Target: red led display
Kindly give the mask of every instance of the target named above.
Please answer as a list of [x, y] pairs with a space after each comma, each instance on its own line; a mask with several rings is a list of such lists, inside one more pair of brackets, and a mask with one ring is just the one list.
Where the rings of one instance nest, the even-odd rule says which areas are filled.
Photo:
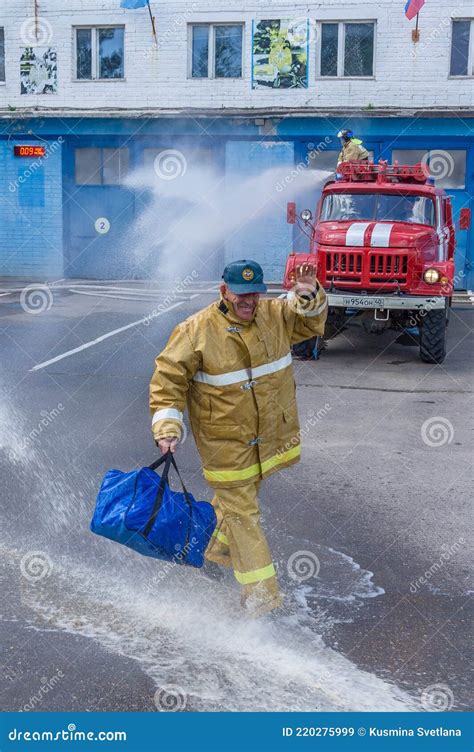
[[45, 156], [46, 150], [45, 146], [29, 145], [21, 145], [19, 146], [14, 146], [14, 156], [19, 157], [41, 157]]

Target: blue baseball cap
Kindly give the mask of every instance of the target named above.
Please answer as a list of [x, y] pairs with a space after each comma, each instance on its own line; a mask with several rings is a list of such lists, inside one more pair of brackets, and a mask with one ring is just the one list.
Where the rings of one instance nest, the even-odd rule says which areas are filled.
[[262, 293], [267, 293], [267, 287], [263, 280], [263, 272], [262, 268], [257, 262], [250, 260], [242, 259], [230, 263], [225, 267], [222, 278], [232, 293], [237, 294]]

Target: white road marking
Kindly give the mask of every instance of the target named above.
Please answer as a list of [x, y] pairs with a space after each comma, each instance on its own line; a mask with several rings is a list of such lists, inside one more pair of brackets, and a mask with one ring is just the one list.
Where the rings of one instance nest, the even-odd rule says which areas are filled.
[[[100, 284], [77, 282], [71, 279], [52, 283], [48, 286], [57, 290], [62, 290], [77, 289], [81, 288], [93, 290], [129, 291], [138, 294], [160, 293], [169, 294], [173, 292], [173, 285], [166, 287], [140, 287], [141, 282], [137, 281], [137, 287], [119, 287], [114, 284]], [[216, 294], [219, 289], [220, 281], [210, 282], [205, 283], [207, 287], [201, 287], [199, 283], [193, 283], [182, 292], [191, 293], [209, 293]], [[21, 292], [31, 285], [24, 285], [19, 287], [0, 288], [0, 294], [10, 294], [16, 292]], [[283, 290], [278, 282], [269, 282], [269, 293], [281, 293]], [[116, 280], [119, 282], [124, 280]]]
[[[129, 288], [109, 287], [90, 285], [73, 285], [68, 288], [70, 292], [93, 295], [101, 291], [108, 295], [115, 291], [119, 291], [125, 294], [131, 294], [148, 296], [161, 294], [165, 296], [171, 294], [175, 297], [180, 297], [189, 296], [187, 299], [203, 294], [217, 294], [219, 290], [217, 285], [215, 288], [198, 288], [194, 287], [184, 290], [180, 293], [174, 293], [172, 288], [159, 289], [151, 288], [145, 288], [141, 290], [137, 290]], [[285, 293], [282, 288], [269, 288], [268, 294]], [[87, 292], [80, 290], [81, 287], [94, 291], [97, 287], [97, 292]]]
[[1, 294], [0, 292], [0, 296], [3, 296], [11, 294], [10, 292], [2, 292]]
[[[137, 288], [110, 286], [94, 285], [72, 284], [68, 286], [71, 290], [78, 291], [82, 288], [89, 290], [101, 290], [107, 292], [117, 291], [118, 292], [133, 293], [137, 295], [163, 294], [165, 295], [174, 293], [175, 288], [171, 285], [169, 287], [153, 288]], [[181, 295], [194, 293], [199, 294], [207, 292], [212, 293], [217, 293], [219, 288], [217, 284], [215, 288], [201, 288], [194, 285], [186, 288], [183, 288], [179, 294]]]
[[[96, 291], [89, 292], [84, 290], [77, 290], [71, 289], [68, 291], [77, 294], [82, 295], [116, 299], [124, 300], [145, 302], [148, 300], [155, 300], [161, 296], [147, 294], [145, 295], [141, 293], [139, 297], [133, 297], [134, 293], [126, 293], [115, 295], [110, 291], [106, 291], [102, 292]], [[174, 299], [178, 298], [183, 300], [183, 302], [190, 299], [189, 297], [185, 297], [182, 295], [173, 295]]]
[[179, 306], [183, 305], [183, 300], [168, 307], [167, 309], [154, 314], [151, 314], [137, 321], [131, 323], [100, 336], [93, 340], [85, 343], [80, 346], [65, 352], [40, 364], [35, 365], [30, 371], [37, 371], [74, 354], [89, 348], [115, 335], [138, 325], [142, 324], [146, 321], [149, 321]]
[[158, 288], [142, 288], [144, 289], [129, 287], [108, 286], [96, 285], [89, 285], [73, 284], [69, 286], [71, 291], [78, 292], [83, 288], [86, 290], [93, 290], [102, 291], [106, 293], [113, 292], [120, 292], [138, 295], [146, 295], [163, 293], [167, 292], [168, 294], [174, 291], [172, 287], [160, 289]]

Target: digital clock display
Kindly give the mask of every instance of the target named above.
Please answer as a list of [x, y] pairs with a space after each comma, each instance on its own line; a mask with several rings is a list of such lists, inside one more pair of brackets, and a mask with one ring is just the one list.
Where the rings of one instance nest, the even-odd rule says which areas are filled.
[[46, 150], [45, 146], [31, 145], [20, 145], [18, 146], [14, 146], [14, 156], [19, 157], [41, 157], [45, 156]]

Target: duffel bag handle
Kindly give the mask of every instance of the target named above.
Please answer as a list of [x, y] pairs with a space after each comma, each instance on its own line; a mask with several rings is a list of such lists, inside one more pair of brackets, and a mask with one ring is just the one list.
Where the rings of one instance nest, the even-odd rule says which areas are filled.
[[152, 470], [156, 470], [160, 465], [166, 461], [169, 451], [164, 454], [157, 460], [147, 467]]
[[162, 503], [165, 487], [168, 481], [168, 476], [171, 463], [176, 472], [181, 483], [185, 499], [189, 509], [190, 518], [192, 513], [192, 504], [188, 493], [180, 474], [175, 459], [169, 449], [163, 456], [149, 466], [149, 469], [154, 470], [164, 462], [165, 464], [155, 500], [152, 513], [147, 523], [143, 533], [145, 537], [147, 537], [155, 522]]

